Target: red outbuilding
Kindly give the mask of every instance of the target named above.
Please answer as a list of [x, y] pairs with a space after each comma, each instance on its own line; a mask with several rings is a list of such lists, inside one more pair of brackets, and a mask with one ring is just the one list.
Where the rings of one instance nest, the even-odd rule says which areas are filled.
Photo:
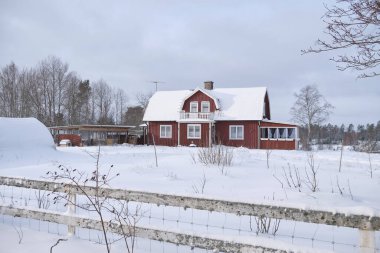
[[261, 149], [283, 149], [292, 150], [298, 148], [297, 125], [293, 124], [275, 122], [271, 121], [270, 106], [267, 89], [263, 87], [237, 88], [214, 88], [213, 82], [209, 81], [204, 83], [204, 88], [197, 88], [193, 90], [165, 91], [158, 91], [151, 97], [143, 118], [147, 125], [148, 144], [171, 146], [209, 146], [213, 144]]

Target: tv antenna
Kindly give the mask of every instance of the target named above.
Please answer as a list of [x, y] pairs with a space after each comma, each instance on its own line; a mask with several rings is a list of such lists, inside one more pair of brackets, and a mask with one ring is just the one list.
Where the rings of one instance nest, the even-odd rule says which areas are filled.
[[155, 89], [157, 93], [158, 90], [158, 84], [164, 83], [166, 82], [158, 81], [148, 81], [155, 84]]

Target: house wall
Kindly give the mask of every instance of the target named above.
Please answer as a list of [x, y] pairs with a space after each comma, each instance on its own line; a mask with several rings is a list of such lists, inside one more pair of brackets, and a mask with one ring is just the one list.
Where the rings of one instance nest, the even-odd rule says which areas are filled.
[[[148, 138], [148, 142], [151, 146], [153, 143], [153, 136], [151, 135], [154, 135], [154, 140], [156, 145], [169, 146], [177, 146], [178, 144], [178, 133], [177, 122], [174, 121], [170, 122], [164, 122], [166, 121], [160, 122], [156, 121], [154, 122], [149, 122]], [[171, 125], [172, 127], [172, 138], [160, 138], [160, 125]]]
[[260, 149], [272, 149], [289, 150], [295, 150], [296, 148], [296, 140], [260, 140]]
[[[209, 144], [209, 132], [210, 130], [209, 123], [180, 123], [180, 145], [185, 146], [189, 146], [190, 144], [194, 144], [197, 146], [202, 146], [202, 147], [210, 145]], [[187, 139], [187, 128], [188, 124], [200, 124], [201, 126], [201, 139]]]
[[209, 101], [210, 103], [210, 112], [214, 112], [216, 110], [216, 106], [214, 100], [202, 92], [200, 91], [198, 91], [186, 100], [183, 106], [182, 110], [183, 110], [186, 112], [190, 112], [190, 102], [197, 101], [198, 103], [198, 110], [200, 113], [201, 109], [201, 102], [204, 101]]
[[[265, 139], [267, 140], [260, 140], [260, 149], [274, 149], [289, 150], [293, 150], [297, 149], [298, 143], [297, 139], [290, 140], [282, 139], [273, 140], [269, 140]], [[298, 127], [295, 125], [281, 123], [267, 122], [266, 122], [261, 122], [260, 127]], [[296, 131], [298, 132], [298, 128]]]
[[[241, 146], [249, 148], [258, 148], [258, 121], [219, 121], [215, 123], [216, 142], [224, 145], [231, 146], [239, 147]], [[229, 140], [229, 125], [244, 125], [244, 140]]]
[[[218, 121], [215, 123], [215, 138], [216, 142], [227, 146], [244, 147], [252, 149], [258, 148], [263, 149], [274, 149], [293, 150], [297, 148], [297, 139], [289, 140], [284, 139], [270, 140], [259, 140], [259, 121]], [[154, 136], [156, 145], [171, 146], [178, 146], [178, 123], [173, 121], [171, 122], [166, 122], [149, 122], [148, 144], [153, 144], [152, 134]], [[184, 146], [188, 146], [193, 143], [197, 146], [208, 146], [209, 143], [210, 123], [179, 123], [180, 131], [180, 145]], [[229, 135], [230, 125], [244, 125], [244, 140], [230, 140]], [[187, 139], [187, 124], [201, 124], [201, 139]], [[172, 138], [160, 138], [160, 125], [172, 125]], [[260, 122], [260, 127], [297, 127], [294, 125], [269, 122]]]

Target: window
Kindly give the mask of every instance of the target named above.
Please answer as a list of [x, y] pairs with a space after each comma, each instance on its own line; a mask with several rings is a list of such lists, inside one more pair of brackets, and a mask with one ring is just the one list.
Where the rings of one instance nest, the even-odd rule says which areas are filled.
[[229, 131], [229, 139], [234, 140], [240, 140], [244, 139], [244, 126], [240, 125], [231, 125]]
[[295, 128], [287, 128], [287, 138], [290, 139], [294, 139], [295, 137]]
[[198, 102], [194, 101], [195, 102], [190, 102], [190, 112], [194, 113], [198, 112]]
[[160, 138], [172, 138], [172, 126], [170, 125], [160, 125]]
[[261, 128], [261, 138], [263, 138], [267, 139], [268, 137], [268, 128]]
[[208, 113], [210, 112], [210, 102], [208, 101], [202, 101], [201, 104], [201, 112]]
[[288, 129], [284, 128], [279, 128], [278, 131], [278, 138], [281, 139], [286, 139], [287, 137], [287, 133], [286, 133], [287, 131], [286, 130]]
[[288, 128], [282, 127], [278, 128], [277, 128], [265, 127], [261, 128], [261, 139], [284, 139], [282, 140], [289, 139], [295, 139], [296, 133], [296, 128]]
[[200, 139], [201, 137], [201, 125], [199, 124], [191, 124], [187, 125], [187, 138], [190, 139]]
[[271, 128], [273, 127], [267, 129], [269, 130], [268, 133], [268, 138], [271, 139], [277, 139], [277, 128]]

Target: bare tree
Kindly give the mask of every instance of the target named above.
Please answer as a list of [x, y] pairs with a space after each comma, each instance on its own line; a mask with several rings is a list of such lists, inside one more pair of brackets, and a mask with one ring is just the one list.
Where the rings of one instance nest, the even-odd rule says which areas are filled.
[[126, 95], [125, 91], [119, 88], [115, 91], [114, 96], [115, 117], [115, 123], [118, 124], [122, 124], [124, 121], [124, 116], [126, 109], [126, 104], [128, 100], [127, 93]]
[[0, 104], [2, 109], [0, 112], [0, 116], [13, 117], [17, 116], [18, 93], [19, 95], [18, 88], [18, 81], [19, 71], [15, 63], [11, 62], [11, 63], [3, 68], [0, 73]]
[[327, 120], [334, 107], [329, 103], [325, 99], [318, 90], [316, 86], [309, 85], [302, 88], [299, 93], [295, 93], [296, 101], [290, 111], [294, 121], [301, 124], [307, 128], [307, 133], [306, 148], [309, 148], [310, 139], [311, 133], [311, 129], [312, 125], [318, 125], [322, 123]]
[[148, 105], [150, 98], [152, 97], [154, 93], [150, 92], [146, 93], [137, 93], [136, 96], [137, 101], [140, 106], [144, 108], [144, 111]]
[[380, 35], [379, 31], [380, 27], [380, 1], [376, 0], [336, 0], [337, 4], [330, 7], [325, 5], [326, 11], [323, 20], [326, 25], [325, 32], [328, 36], [329, 40], [324, 40], [318, 39], [316, 42], [317, 47], [311, 47], [302, 51], [303, 54], [308, 53], [317, 53], [336, 50], [344, 50], [349, 51], [349, 54], [342, 54], [330, 59], [338, 64], [338, 69], [342, 71], [349, 69], [353, 69], [359, 71], [364, 72], [357, 77], [361, 78], [372, 77], [380, 75], [379, 69], [369, 72], [370, 69], [376, 69], [380, 63]]
[[113, 95], [112, 88], [102, 79], [94, 83], [93, 87], [94, 93], [94, 102], [97, 108], [98, 117], [98, 123], [101, 124], [113, 124], [112, 111], [112, 93]]
[[81, 81], [77, 76], [76, 73], [71, 72], [67, 77], [67, 86], [64, 92], [64, 107], [66, 112], [67, 122], [69, 124], [79, 124], [80, 122], [80, 117], [81, 107], [80, 100], [78, 97], [79, 89], [79, 85]]

